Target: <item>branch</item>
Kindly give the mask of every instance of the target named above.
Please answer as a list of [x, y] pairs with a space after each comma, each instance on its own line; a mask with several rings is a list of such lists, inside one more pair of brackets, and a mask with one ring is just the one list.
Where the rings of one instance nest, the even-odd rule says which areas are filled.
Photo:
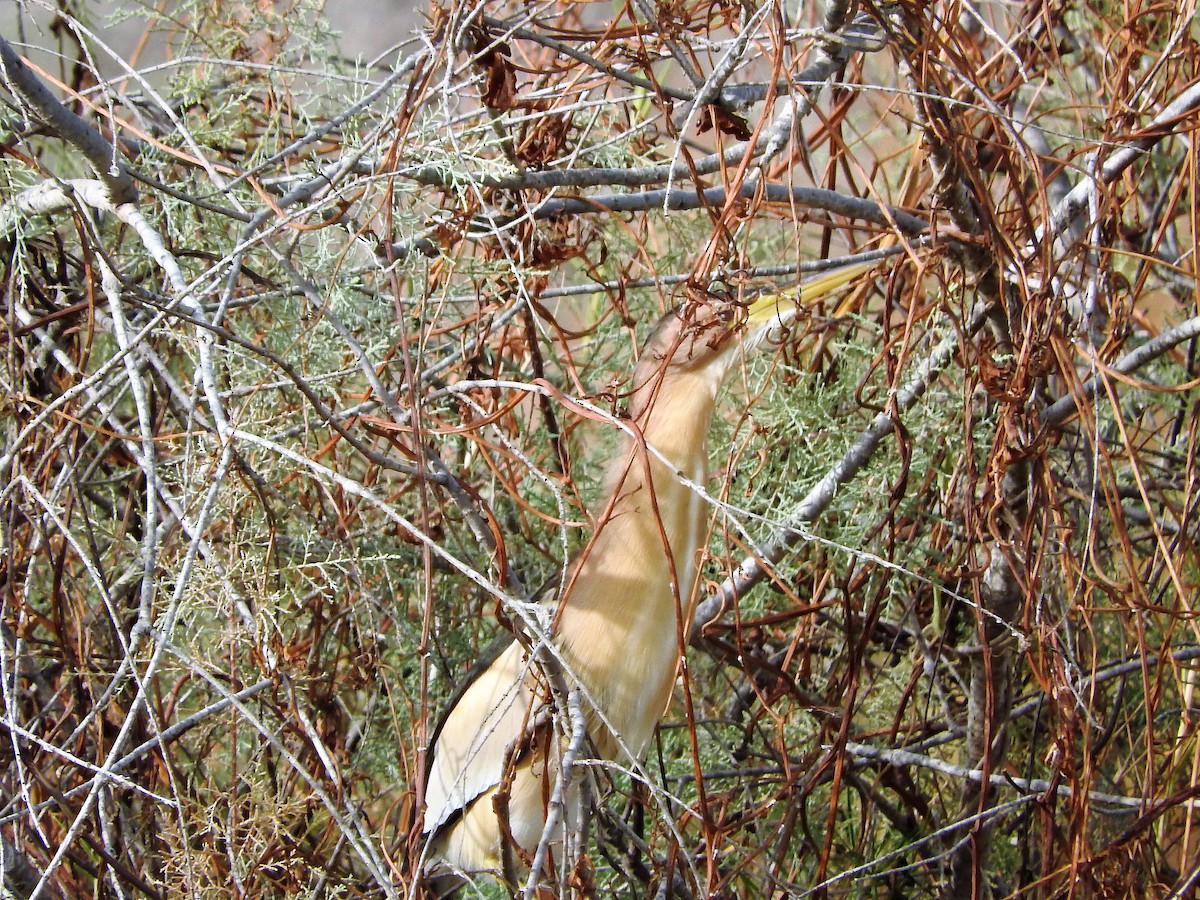
[[1080, 403], [1093, 401], [1107, 381], [1109, 375], [1128, 375], [1182, 343], [1200, 336], [1200, 317], [1193, 317], [1169, 329], [1122, 357], [1110, 367], [1106, 367], [1083, 384], [1078, 392], [1061, 397], [1046, 408], [1040, 415], [1041, 422], [1049, 428], [1059, 427], [1078, 410]]
[[[770, 203], [782, 203], [820, 210], [901, 230], [909, 234], [923, 233], [930, 227], [928, 222], [905, 211], [867, 199], [816, 187], [793, 187], [781, 184], [744, 184], [737, 195], [748, 200], [758, 198]], [[725, 186], [716, 186], [700, 191], [669, 188], [632, 194], [613, 194], [576, 198], [556, 198], [545, 201], [533, 210], [534, 219], [543, 219], [564, 215], [603, 212], [628, 212], [654, 209], [685, 210], [723, 204], [729, 194]]]
[[[958, 335], [950, 335], [937, 345], [912, 379], [895, 393], [890, 410], [878, 414], [846, 453], [807, 494], [792, 517], [792, 521], [774, 536], [765, 548], [745, 559], [718, 588], [716, 592], [697, 606], [691, 625], [691, 642], [698, 639], [705, 625], [714, 620], [722, 611], [766, 577], [769, 569], [779, 562], [790, 549], [807, 536], [803, 526], [819, 517], [832, 502], [838, 488], [854, 479], [870, 460], [884, 439], [894, 431], [899, 415], [911, 408], [924, 394], [932, 382], [953, 357], [958, 345]], [[987, 318], [984, 310], [978, 310], [967, 323], [967, 335], [974, 334]]]
[[7, 237], [25, 217], [44, 215], [49, 215], [73, 208], [76, 202], [96, 210], [110, 211], [114, 208], [110, 200], [110, 188], [105, 182], [95, 179], [75, 179], [53, 180], [47, 179], [22, 191], [0, 206], [0, 239]]
[[[707, 155], [690, 163], [685, 161], [650, 166], [587, 168], [524, 172], [502, 175], [475, 174], [471, 176], [472, 183], [482, 187], [538, 190], [558, 187], [633, 186], [686, 180], [715, 173], [746, 158], [761, 155], [775, 129], [766, 129], [757, 139], [735, 143], [726, 151]], [[789, 88], [819, 89], [844, 64], [850, 50], [876, 51], [887, 45], [882, 39], [872, 43], [863, 39], [861, 23], [855, 22], [853, 33], [848, 33], [845, 40], [834, 39], [827, 43], [827, 52], [820, 53], [817, 59], [783, 86]], [[732, 103], [747, 106], [766, 97], [771, 85], [728, 85], [718, 96]], [[400, 172], [418, 183], [445, 186], [451, 183], [444, 166], [420, 165]], [[811, 100], [806, 97], [801, 108], [804, 113], [811, 107]]]
[[0, 35], [0, 72], [7, 87], [42, 119], [55, 135], [80, 151], [107, 188], [113, 205], [136, 202], [138, 194], [132, 178], [111, 143], [82, 118], [62, 104], [24, 63], [5, 39]]
[[1173, 133], [1177, 124], [1185, 117], [1200, 107], [1200, 81], [1187, 88], [1175, 101], [1166, 106], [1145, 129], [1146, 136], [1129, 142], [1106, 159], [1095, 177], [1088, 176], [1073, 188], [1055, 208], [1039, 238], [1044, 238], [1046, 234], [1056, 237], [1069, 226], [1076, 217], [1088, 207], [1090, 198], [1095, 194], [1098, 183], [1107, 185], [1113, 183], [1120, 174], [1165, 137]]
[[[952, 764], [936, 758], [900, 749], [885, 749], [847, 741], [844, 749], [847, 754], [857, 759], [881, 761], [898, 768], [910, 766], [917, 766], [976, 783], [983, 783], [986, 774], [980, 769], [970, 769]], [[1076, 796], [1079, 792], [1066, 785], [1059, 785], [1043, 779], [1031, 779], [993, 774], [988, 774], [985, 781], [993, 787], [1009, 787], [1029, 793], [1043, 794], [1052, 791], [1058, 796], [1067, 798]], [[1141, 809], [1145, 804], [1144, 798], [1089, 791], [1085, 795], [1093, 801], [1131, 809]]]

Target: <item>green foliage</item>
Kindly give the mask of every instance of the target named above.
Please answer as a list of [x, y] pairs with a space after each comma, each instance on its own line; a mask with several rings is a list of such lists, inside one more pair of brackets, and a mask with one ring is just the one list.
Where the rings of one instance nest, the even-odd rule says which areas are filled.
[[[656, 24], [623, 7], [438, 8], [404, 76], [358, 107], [392, 73], [345, 62], [316, 2], [221, 2], [116, 8], [36, 38], [61, 57], [54, 87], [138, 174], [146, 236], [127, 215], [73, 207], [31, 217], [8, 200], [44, 180], [95, 176], [77, 149], [30, 113], [9, 78], [0, 174], [3, 301], [0, 666], [12, 746], [0, 770], [11, 803], [3, 841], [31, 860], [58, 893], [282, 896], [379, 895], [416, 890], [418, 791], [434, 726], [458, 683], [513, 614], [503, 595], [530, 595], [587, 541], [620, 430], [638, 348], [666, 308], [697, 299], [728, 309], [790, 275], [779, 264], [893, 245], [904, 252], [804, 314], [785, 347], [739, 366], [712, 426], [711, 530], [700, 599], [779, 532], [883, 410], [900, 423], [763, 583], [737, 599], [694, 646], [642, 775], [625, 759], [605, 767], [596, 835], [569, 884], [598, 896], [788, 896], [825, 886], [846, 896], [955, 896], [952, 870], [981, 863], [998, 894], [1154, 892], [1195, 867], [1189, 794], [1199, 750], [1193, 725], [1197, 376], [1187, 345], [1106, 386], [1077, 422], [1047, 426], [1040, 411], [1145, 340], [1155, 298], [1171, 322], [1191, 315], [1194, 200], [1182, 117], [1151, 126], [1150, 116], [1190, 88], [1196, 24], [1107, 3], [1045, 13], [1047, 41], [997, 6], [980, 32], [922, 5], [892, 10], [889, 53], [851, 53], [833, 93], [802, 77], [810, 13], [663, 4]], [[1132, 136], [1154, 146], [1094, 196], [1087, 232], [1044, 240], [1058, 174], [1074, 182]], [[166, 64], [108, 71], [102, 24], [140, 20]], [[686, 210], [600, 213], [606, 201], [669, 185], [676, 191], [726, 187]], [[690, 65], [707, 85], [775, 84], [780, 103], [689, 102]], [[955, 349], [919, 401], [897, 411], [897, 393], [943, 343]], [[1093, 348], [1075, 331], [1082, 303], [1103, 294], [1111, 319]], [[986, 797], [970, 794], [978, 741], [993, 743], [986, 769], [1007, 779]], [[593, 213], [545, 216], [545, 201], [590, 197]], [[791, 189], [810, 185], [856, 205], [850, 214]], [[969, 843], [946, 823], [988, 811]], [[922, 236], [891, 227], [900, 212], [931, 221]], [[819, 116], [778, 117], [812, 98]], [[670, 179], [631, 170], [673, 164]]]

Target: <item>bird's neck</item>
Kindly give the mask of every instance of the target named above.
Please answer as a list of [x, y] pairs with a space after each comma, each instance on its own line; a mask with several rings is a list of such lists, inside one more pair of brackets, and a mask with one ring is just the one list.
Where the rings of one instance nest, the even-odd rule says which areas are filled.
[[596, 541], [622, 548], [615, 551], [641, 558], [646, 572], [657, 571], [686, 607], [695, 584], [695, 553], [703, 542], [706, 505], [695, 489], [705, 482], [708, 462], [707, 435], [720, 381], [698, 374], [674, 374], [669, 392], [661, 391], [655, 396], [634, 399], [640, 410], [633, 424], [638, 434], [626, 438], [608, 473], [607, 505], [599, 517]]
[[697, 577], [696, 555], [706, 536], [706, 505], [690, 484], [702, 484], [707, 462], [706, 437], [720, 381], [672, 371], [669, 389], [648, 397], [641, 388], [634, 398], [636, 438], [627, 438], [609, 466], [606, 501], [597, 516], [595, 535], [579, 556], [562, 604], [558, 627], [562, 650], [572, 670], [589, 689], [612, 730], [590, 726], [603, 754], [616, 755], [611, 731], [619, 734], [636, 757], [643, 751], [669, 699], [678, 663], [681, 636], [687, 634]]
[[[696, 378], [695, 383], [680, 384], [677, 372], [669, 390], [641, 406], [633, 422], [639, 437], [626, 439], [609, 468], [607, 501], [597, 517], [595, 536], [580, 556], [558, 623], [564, 654], [582, 682], [589, 686], [607, 721], [636, 756], [643, 751], [667, 703], [679, 658], [679, 641], [688, 629], [697, 577], [696, 553], [706, 540], [706, 505], [690, 484], [702, 485], [707, 462], [706, 437], [718, 387]], [[594, 727], [593, 736], [609, 756], [618, 752], [608, 729]], [[620, 654], [622, 664], [614, 665], [614, 654]]]
[[712, 378], [703, 378], [703, 372], [689, 375], [678, 375], [673, 379], [670, 394], [653, 397], [633, 423], [641, 437], [626, 439], [625, 460], [636, 461], [642, 454], [642, 442], [659, 452], [650, 456], [654, 464], [664, 469], [668, 467], [682, 472], [689, 478], [702, 477], [707, 463], [707, 436], [719, 386]]

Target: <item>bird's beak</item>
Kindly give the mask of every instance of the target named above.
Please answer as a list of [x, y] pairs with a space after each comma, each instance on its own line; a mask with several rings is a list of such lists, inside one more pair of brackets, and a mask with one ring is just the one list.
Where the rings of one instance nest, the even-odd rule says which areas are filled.
[[797, 290], [766, 294], [755, 299], [747, 308], [747, 343], [756, 343], [764, 338], [775, 328], [785, 327], [795, 318], [798, 311], [811, 305], [875, 266], [874, 262], [851, 265], [832, 270], [802, 283]]

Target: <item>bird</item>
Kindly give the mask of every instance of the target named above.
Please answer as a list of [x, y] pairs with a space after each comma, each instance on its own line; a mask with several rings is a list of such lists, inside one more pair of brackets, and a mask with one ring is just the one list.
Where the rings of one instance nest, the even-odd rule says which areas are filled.
[[872, 267], [862, 263], [835, 269], [802, 284], [797, 291], [764, 295], [745, 306], [717, 299], [686, 302], [659, 319], [635, 363], [623, 444], [608, 463], [594, 534], [557, 580], [538, 593], [546, 611], [548, 644], [538, 649], [536, 639], [511, 640], [462, 687], [433, 733], [427, 758], [423, 821], [424, 871], [433, 880], [487, 873], [510, 881], [528, 872], [540, 843], [559, 851], [579, 827], [583, 811], [578, 788], [561, 797], [560, 812], [546, 843], [543, 838], [571, 729], [563, 727], [562, 699], [574, 692], [586, 731], [588, 757], [607, 760], [640, 761], [670, 700], [687, 634], [698, 576], [697, 556], [707, 543], [707, 503], [694, 486], [704, 484], [708, 462], [708, 434], [719, 391], [740, 353], [767, 342], [803, 308]]

